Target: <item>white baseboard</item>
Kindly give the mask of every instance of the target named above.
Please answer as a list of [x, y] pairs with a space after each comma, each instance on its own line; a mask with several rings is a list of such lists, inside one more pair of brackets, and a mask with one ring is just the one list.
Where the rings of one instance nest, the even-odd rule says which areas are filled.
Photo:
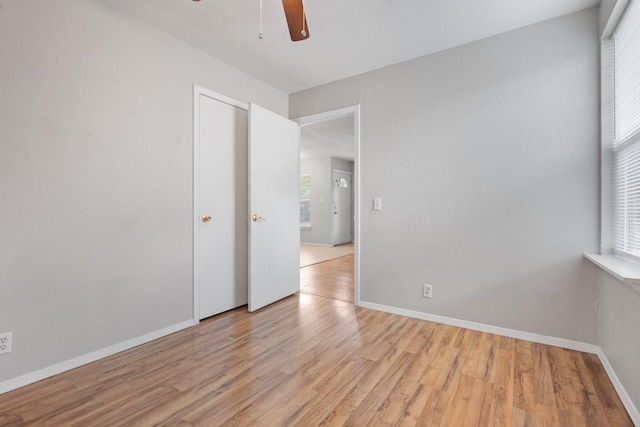
[[193, 320], [189, 320], [122, 342], [60, 363], [58, 363], [20, 376], [6, 381], [0, 382], [0, 394], [25, 386], [61, 373], [129, 349], [187, 328], [198, 323]]
[[498, 335], [514, 338], [526, 340], [534, 342], [569, 349], [598, 355], [601, 350], [597, 345], [542, 335], [489, 325], [420, 312], [363, 301], [361, 301], [360, 306], [366, 308], [405, 316], [459, 327], [463, 328], [486, 332]]
[[331, 244], [315, 243], [308, 243], [302, 242], [299, 244], [307, 246], [327, 247], [333, 247], [335, 246]]
[[623, 386], [610, 363], [603, 350], [600, 348], [597, 354], [614, 387], [627, 411], [635, 426], [640, 426], [640, 413]]

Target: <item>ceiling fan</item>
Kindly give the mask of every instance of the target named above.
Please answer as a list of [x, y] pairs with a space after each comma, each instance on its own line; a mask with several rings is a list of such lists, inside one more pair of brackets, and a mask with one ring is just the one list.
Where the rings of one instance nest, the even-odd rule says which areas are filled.
[[[293, 42], [308, 39], [310, 35], [307, 23], [305, 10], [303, 0], [282, 0], [282, 2], [289, 30], [290, 36]], [[262, 0], [260, 0], [260, 32], [258, 36], [261, 40], [263, 38], [262, 25]], [[195, 2], [199, 2], [201, 0], [192, 0]]]
[[282, 0], [290, 35], [292, 41], [301, 41], [309, 38], [309, 30], [307, 25], [306, 16], [303, 0]]

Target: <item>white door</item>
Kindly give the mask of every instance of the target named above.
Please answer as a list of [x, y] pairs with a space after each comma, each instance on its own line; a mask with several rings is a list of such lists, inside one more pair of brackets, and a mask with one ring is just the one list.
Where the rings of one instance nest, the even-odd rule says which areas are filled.
[[336, 245], [353, 242], [352, 233], [353, 216], [352, 211], [352, 173], [335, 170], [333, 172], [333, 244]]
[[300, 130], [298, 124], [254, 104], [249, 105], [249, 217], [249, 311], [254, 311], [299, 291], [300, 287], [299, 264], [299, 146]]
[[248, 190], [247, 173], [248, 113], [246, 109], [200, 94], [199, 99], [199, 133], [196, 137], [199, 148], [199, 191], [197, 191], [199, 211], [196, 224], [198, 236], [198, 261], [196, 265], [199, 282], [199, 318], [202, 319], [246, 304], [248, 280], [247, 265], [247, 238], [248, 228], [246, 219]]

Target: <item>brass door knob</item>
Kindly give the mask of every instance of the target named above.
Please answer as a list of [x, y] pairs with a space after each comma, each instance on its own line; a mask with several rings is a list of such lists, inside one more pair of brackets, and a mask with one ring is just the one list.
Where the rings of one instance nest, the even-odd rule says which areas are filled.
[[264, 218], [258, 215], [255, 214], [252, 216], [247, 217], [248, 220], [253, 220], [255, 222], [262, 221], [266, 221], [266, 218]]
[[206, 222], [204, 223], [211, 221], [212, 217], [207, 215], [206, 215], [202, 217], [202, 222]]

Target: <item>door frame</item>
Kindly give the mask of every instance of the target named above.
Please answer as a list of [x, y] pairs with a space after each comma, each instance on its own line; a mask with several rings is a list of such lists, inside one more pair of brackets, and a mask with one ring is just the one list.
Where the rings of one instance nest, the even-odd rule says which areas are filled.
[[193, 198], [192, 227], [193, 245], [192, 249], [193, 263], [193, 280], [192, 284], [193, 300], [192, 314], [194, 324], [200, 323], [200, 254], [199, 219], [200, 171], [200, 137], [199, 133], [200, 127], [200, 97], [205, 96], [241, 109], [248, 111], [249, 107], [247, 104], [197, 85], [193, 85]]
[[[354, 176], [353, 172], [332, 168], [331, 171], [331, 183], [332, 189], [331, 194], [332, 212], [334, 212], [335, 206], [335, 183], [333, 179], [335, 172], [351, 175], [351, 185], [350, 192], [352, 193], [352, 197], [350, 197], [350, 202], [353, 206], [353, 209], [351, 213], [354, 217], [355, 201]], [[334, 247], [336, 245], [335, 240], [335, 217], [332, 213], [331, 230], [331, 242]], [[355, 240], [355, 230], [353, 229], [352, 228], [351, 232], [352, 236], [352, 240]], [[355, 220], [353, 220], [353, 227], [355, 229]], [[355, 161], [354, 163], [354, 170], [355, 168]]]
[[[340, 118], [353, 115], [354, 121], [354, 167], [352, 184], [354, 189], [353, 201], [354, 205], [354, 276], [354, 305], [360, 306], [360, 244], [361, 238], [360, 219], [361, 205], [360, 182], [360, 104], [356, 105], [291, 119], [296, 122], [302, 127], [319, 122]], [[333, 229], [332, 231], [332, 241], [333, 239]]]

